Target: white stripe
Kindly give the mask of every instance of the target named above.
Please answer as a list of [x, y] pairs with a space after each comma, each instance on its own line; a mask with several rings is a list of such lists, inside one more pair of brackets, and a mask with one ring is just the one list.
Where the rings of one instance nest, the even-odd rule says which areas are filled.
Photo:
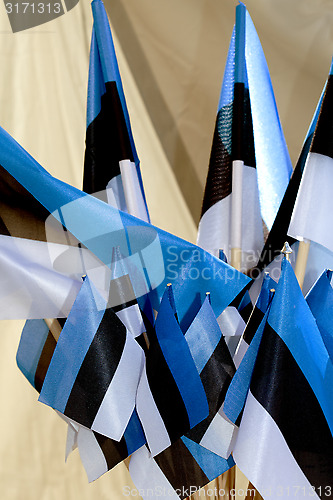
[[171, 442], [163, 421], [157, 407], [151, 392], [148, 381], [146, 371], [146, 367], [144, 367], [138, 387], [136, 401], [136, 406], [137, 412], [142, 424], [148, 445], [153, 457], [165, 449], [170, 446]]
[[97, 479], [102, 475], [108, 471], [107, 463], [104, 455], [92, 431], [82, 426], [80, 426], [77, 439], [79, 452], [81, 460], [86, 472], [89, 483]]
[[133, 305], [125, 308], [117, 312], [116, 314], [118, 317], [126, 327], [129, 332], [135, 337], [139, 336], [142, 333], [146, 331], [142, 316], [139, 309], [138, 304]]
[[[244, 165], [242, 175], [243, 179], [242, 184], [242, 225], [241, 229], [242, 237], [241, 243], [242, 255], [242, 269], [247, 270], [254, 266], [257, 262], [264, 244], [263, 229], [260, 209], [257, 178], [257, 173], [255, 168]], [[207, 210], [203, 215], [199, 223], [197, 244], [206, 250], [218, 257], [218, 250], [222, 249], [230, 262], [230, 251], [231, 247], [230, 234], [231, 200], [233, 195], [228, 195], [227, 197], [219, 201]]]
[[145, 500], [158, 500], [161, 498], [179, 500], [179, 497], [166, 477], [153, 458], [152, 459], [146, 446], [144, 446], [132, 454], [129, 466], [129, 471], [132, 479], [137, 489], [140, 496]]
[[219, 249], [223, 250], [228, 260], [230, 259], [229, 228], [231, 204], [231, 194], [221, 200], [220, 200], [208, 209], [203, 215], [199, 223], [198, 232], [197, 245], [217, 256]]
[[245, 271], [256, 265], [264, 245], [263, 227], [260, 209], [258, 185], [257, 180], [257, 172], [255, 168], [244, 165], [243, 176], [243, 196], [242, 219], [242, 267]]
[[243, 319], [240, 314], [236, 308], [232, 306], [229, 306], [218, 316], [217, 321], [224, 337], [234, 336], [238, 336], [242, 335], [246, 325]]
[[70, 424], [72, 423], [68, 423], [67, 432], [66, 447], [65, 456], [65, 460], [66, 462], [71, 452], [75, 450], [77, 447], [77, 443], [78, 431]]
[[290, 497], [296, 500], [302, 500], [309, 497], [318, 499], [309, 482], [295, 460], [281, 432], [273, 419], [249, 391], [233, 454], [236, 463], [249, 480], [257, 489], [264, 499], [273, 500]]
[[135, 397], [143, 364], [144, 355], [142, 349], [127, 330], [126, 335], [126, 340], [123, 352], [117, 368], [99, 409], [97, 413], [91, 428], [97, 432], [117, 441], [121, 439], [126, 428], [135, 406]]
[[199, 444], [216, 454], [226, 459], [230, 456], [237, 433], [238, 428], [225, 416], [221, 409], [215, 416]]
[[333, 184], [333, 159], [323, 155], [315, 153], [310, 153], [305, 166], [289, 228], [288, 234], [298, 239], [306, 238], [314, 241], [324, 246], [333, 252], [333, 232], [327, 229], [331, 226], [331, 220], [333, 209], [333, 199], [331, 191], [331, 187]]
[[[62, 317], [67, 317], [82, 283], [81, 277], [69, 276], [55, 270], [53, 268], [50, 256], [50, 248], [63, 246], [61, 245], [26, 239], [0, 235], [0, 319], [32, 319]], [[65, 249], [69, 248], [64, 245]]]
[[239, 343], [238, 344], [235, 354], [233, 358], [234, 366], [235, 364], [235, 366], [237, 370], [249, 346], [245, 341], [243, 338], [241, 338]]
[[122, 180], [126, 202], [127, 208], [129, 213], [134, 216], [139, 218], [144, 221], [149, 222], [149, 218], [147, 213], [146, 206], [144, 202], [135, 164], [129, 160], [123, 160], [119, 162]]
[[231, 215], [230, 238], [230, 242], [231, 248], [242, 248], [242, 216], [243, 194], [242, 196], [243, 188], [243, 178], [244, 162], [239, 160], [232, 161], [232, 183], [231, 206]]

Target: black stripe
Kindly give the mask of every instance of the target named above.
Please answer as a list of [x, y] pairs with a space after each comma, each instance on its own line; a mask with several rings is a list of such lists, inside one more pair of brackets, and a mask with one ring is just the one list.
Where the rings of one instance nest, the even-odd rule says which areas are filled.
[[201, 216], [212, 206], [219, 201], [225, 198], [231, 193], [232, 185], [232, 177], [231, 158], [230, 154], [231, 150], [231, 137], [232, 115], [232, 104], [221, 109], [217, 115], [214, 134], [208, 171], [204, 196], [203, 200]]
[[45, 231], [45, 221], [50, 214], [43, 205], [38, 202], [12, 175], [0, 165], [0, 228], [1, 234], [9, 235], [17, 237], [26, 238], [43, 241], [47, 241]]
[[[35, 240], [45, 242], [51, 242], [76, 246], [78, 241], [31, 193], [27, 190], [5, 169], [0, 164], [0, 234], [10, 236]], [[47, 221], [47, 237], [46, 234], [46, 219]]]
[[110, 282], [109, 288], [108, 307], [111, 307], [114, 311], [118, 311], [130, 305], [137, 303], [136, 297], [133, 289], [131, 281], [129, 275], [126, 274], [118, 278], [112, 279]]
[[190, 494], [186, 494], [186, 490], [194, 486], [200, 488], [210, 481], [182, 441], [179, 439], [167, 449], [155, 457], [154, 458], [160, 468], [172, 486], [176, 490], [181, 490], [176, 494], [181, 493], [179, 498], [186, 498]]
[[284, 244], [287, 240], [291, 246], [296, 240], [290, 237], [287, 233], [289, 228], [291, 216], [293, 211], [307, 156], [309, 151], [313, 135], [313, 133], [304, 143], [303, 148], [286, 190], [282, 201], [274, 222], [263, 249], [256, 267], [258, 273], [252, 272], [252, 277], [255, 278], [259, 273], [262, 270], [280, 254]]
[[257, 400], [273, 418], [283, 435], [286, 442], [296, 461], [311, 484], [316, 487], [317, 494], [321, 485], [324, 497], [324, 486], [331, 485], [333, 476], [333, 439], [327, 422], [317, 399], [311, 387], [297, 363], [282, 339], [267, 323], [264, 331], [251, 381], [251, 392]]
[[47, 371], [57, 343], [53, 336], [49, 331], [43, 347], [42, 352], [39, 359], [35, 374], [34, 381], [34, 385], [37, 391], [40, 393], [42, 388]]
[[172, 443], [185, 433], [190, 427], [188, 415], [181, 394], [165, 359], [157, 338], [155, 331], [151, 330], [149, 337], [150, 345], [146, 359], [146, 371], [149, 384], [153, 397], [168, 433]]
[[220, 408], [225, 398], [226, 393], [235, 371], [235, 367], [225, 340], [222, 336], [213, 353], [204, 367], [200, 374], [200, 376], [206, 394], [209, 407], [209, 416], [188, 432], [186, 436], [199, 444], [201, 440], [213, 419]]
[[128, 456], [128, 452], [125, 440], [123, 436], [119, 442], [110, 439], [105, 436], [98, 433], [94, 431], [94, 435], [98, 443], [105, 458], [107, 465], [109, 471]]
[[83, 190], [88, 193], [93, 193], [105, 190], [108, 183], [111, 179], [120, 174], [119, 161], [127, 159], [133, 161], [133, 155], [130, 142], [122, 107], [117, 88], [116, 82], [106, 82], [106, 92], [101, 98], [101, 110], [97, 117], [88, 125], [86, 133], [86, 146], [84, 168]]
[[118, 365], [124, 349], [126, 338], [126, 328], [110, 308], [105, 310], [104, 315], [79, 371], [66, 405], [65, 411], [65, 415], [87, 427], [90, 428], [111, 382]]
[[113, 307], [114, 312], [117, 312], [138, 304], [137, 300], [135, 299], [132, 300], [127, 302], [125, 302], [123, 303]]
[[232, 135], [232, 160], [242, 160], [246, 166], [256, 167], [255, 156], [253, 129], [249, 90], [245, 87], [243, 83], [235, 83], [234, 88], [233, 114]]
[[[34, 378], [34, 385], [36, 390], [40, 393], [48, 369], [56, 346], [57, 342], [52, 334], [49, 329], [41, 354], [37, 366]], [[62, 329], [66, 321], [66, 318], [58, 318], [57, 322], [58, 321]]]
[[333, 105], [333, 76], [330, 74], [327, 84], [321, 107], [310, 151], [312, 152], [321, 154], [333, 158], [333, 119], [332, 115]]
[[259, 308], [255, 306], [247, 324], [244, 331], [243, 336], [244, 341], [245, 341], [249, 346], [255, 334], [258, 329], [261, 322], [264, 316], [264, 314]]

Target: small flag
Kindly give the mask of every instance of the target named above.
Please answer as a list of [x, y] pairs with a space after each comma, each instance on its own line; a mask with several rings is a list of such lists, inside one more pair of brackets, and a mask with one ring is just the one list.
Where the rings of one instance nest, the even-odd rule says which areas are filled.
[[332, 116], [333, 96], [333, 64], [332, 64], [312, 141], [311, 143], [310, 150], [304, 170], [289, 228], [288, 234], [297, 239], [306, 239], [317, 242], [333, 252], [333, 241], [332, 232], [326, 229], [330, 227], [330, 215], [333, 208], [332, 203], [332, 199], [329, 187], [331, 185], [333, 177], [333, 151], [332, 147], [333, 139], [333, 120]]
[[83, 189], [86, 193], [96, 193], [101, 192], [102, 199], [129, 213], [149, 222], [149, 218], [140, 169], [140, 164], [136, 150], [131, 129], [130, 121], [108, 18], [102, 0], [93, 0], [92, 7], [94, 22], [91, 43], [88, 87], [86, 144]]
[[143, 351], [113, 311], [103, 301], [96, 303], [97, 292], [86, 278], [65, 324], [52, 357], [41, 391], [39, 400], [57, 410], [72, 420], [112, 439], [119, 441], [123, 435], [135, 407], [135, 395], [143, 363]]
[[324, 498], [325, 487], [330, 484], [333, 471], [333, 406], [332, 402], [333, 366], [314, 319], [300, 289], [290, 263], [285, 258], [282, 262], [281, 276], [267, 314], [267, 320], [260, 332], [261, 340], [255, 362], [250, 384], [233, 454], [236, 464], [265, 499], [277, 497], [281, 491], [293, 491], [293, 497], [300, 499], [306, 497]]
[[[197, 490], [234, 466], [232, 455], [226, 460], [187, 438], [183, 437], [173, 444], [163, 452], [155, 457], [151, 457], [146, 446], [142, 447], [132, 455], [129, 467], [131, 477], [140, 494], [144, 500], [156, 500], [161, 497], [174, 499], [175, 500], [184, 499], [194, 494]], [[222, 498], [223, 493], [222, 488], [220, 493]]]
[[206, 394], [195, 363], [192, 357], [189, 346], [175, 317], [173, 308], [170, 302], [171, 285], [166, 290], [162, 299], [155, 324], [155, 330], [150, 331], [149, 342], [149, 349], [146, 355], [146, 363], [142, 373], [137, 392], [136, 403], [136, 408], [143, 427], [149, 448], [153, 456], [157, 455], [208, 416], [209, 410]]
[[[292, 170], [279, 119], [266, 63], [259, 40], [251, 19], [244, 5], [240, 3], [236, 8], [236, 22], [230, 45], [221, 92], [200, 223], [198, 234], [198, 245], [215, 254], [222, 247], [230, 262], [230, 249], [239, 247], [243, 254], [242, 269], [248, 270], [256, 264], [264, 243], [262, 224], [262, 217], [269, 230], [287, 185]], [[238, 235], [233, 232], [238, 220]]]

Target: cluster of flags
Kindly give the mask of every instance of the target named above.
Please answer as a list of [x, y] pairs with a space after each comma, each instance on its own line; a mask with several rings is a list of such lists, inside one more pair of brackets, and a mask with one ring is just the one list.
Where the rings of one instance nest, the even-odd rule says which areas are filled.
[[[6, 131], [0, 128], [0, 261], [2, 280], [0, 291], [0, 319], [27, 318], [16, 355], [19, 368], [39, 394], [39, 400], [54, 409], [68, 425], [66, 457], [77, 447], [89, 481], [93, 481], [130, 456], [129, 472], [143, 498], [184, 498], [237, 465], [264, 499], [279, 498], [330, 497], [333, 473], [333, 381], [332, 272], [325, 268], [333, 248], [329, 222], [331, 198], [328, 190], [333, 164], [332, 70], [324, 89], [293, 174], [277, 111], [266, 62], [253, 23], [243, 3], [236, 6], [236, 18], [220, 98], [196, 246], [151, 225], [135, 146], [108, 20], [102, 0], [92, 0], [94, 22], [90, 54], [83, 192], [50, 176]], [[289, 241], [297, 255], [298, 239], [314, 241], [321, 249], [310, 289], [304, 298], [290, 261], [288, 244], [280, 256], [283, 243]]]

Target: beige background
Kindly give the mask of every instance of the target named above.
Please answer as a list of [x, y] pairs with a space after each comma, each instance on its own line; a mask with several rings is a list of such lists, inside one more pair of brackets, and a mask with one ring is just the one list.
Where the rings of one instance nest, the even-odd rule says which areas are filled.
[[[116, 48], [132, 122], [134, 135], [142, 165], [142, 172], [153, 223], [194, 242], [208, 162], [218, 100], [228, 46], [234, 20], [235, 0], [105, 0], [114, 29]], [[73, 10], [55, 21], [21, 33], [12, 34], [3, 4], [0, 5], [0, 124], [10, 133], [52, 174], [77, 186], [81, 186], [84, 145], [88, 57], [92, 21], [89, 1], [82, 0]], [[89, 486], [76, 452], [64, 463], [66, 427], [50, 409], [37, 402], [36, 395], [15, 366], [15, 354], [23, 322], [3, 321], [0, 325], [0, 394], [2, 402], [0, 440], [0, 498], [5, 500], [98, 499], [122, 499], [121, 488], [130, 481], [123, 465]], [[248, 0], [247, 6], [259, 34], [270, 70], [281, 120], [294, 165], [330, 66], [333, 34], [333, 0]]]

